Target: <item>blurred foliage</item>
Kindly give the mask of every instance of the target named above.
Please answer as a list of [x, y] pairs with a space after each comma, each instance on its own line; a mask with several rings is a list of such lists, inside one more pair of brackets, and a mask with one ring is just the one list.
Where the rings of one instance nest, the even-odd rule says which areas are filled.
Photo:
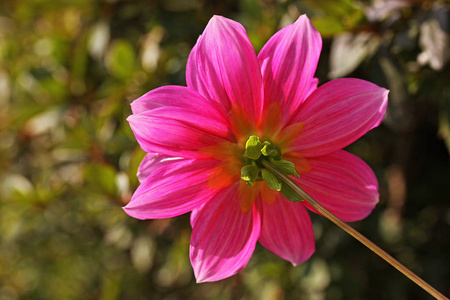
[[242, 22], [257, 52], [275, 31], [306, 12], [325, 39], [317, 75], [321, 84], [334, 77], [351, 76], [372, 81], [391, 90], [388, 114], [383, 125], [348, 147], [372, 166], [380, 181], [381, 202], [369, 217], [354, 226], [446, 295], [450, 293], [450, 254], [449, 164], [450, 132], [449, 3], [444, 1], [410, 0], [307, 0], [303, 1], [281, 0], [2, 0], [0, 4], [0, 299], [302, 299], [431, 299], [427, 294], [350, 237], [319, 216], [312, 215], [318, 249], [309, 261], [295, 268], [259, 245], [247, 267], [236, 276], [216, 283], [195, 284], [188, 256], [190, 228], [188, 215], [168, 220], [137, 221], [127, 216], [121, 209], [137, 186], [136, 169], [143, 156], [126, 121], [132, 100], [149, 90], [165, 84], [185, 85], [184, 70], [189, 51], [213, 14], [219, 14]]

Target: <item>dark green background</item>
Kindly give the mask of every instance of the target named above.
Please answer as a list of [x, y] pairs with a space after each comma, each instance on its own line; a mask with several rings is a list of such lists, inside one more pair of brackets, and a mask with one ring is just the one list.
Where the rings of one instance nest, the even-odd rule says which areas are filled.
[[188, 256], [191, 228], [188, 215], [167, 220], [139, 221], [128, 217], [121, 209], [138, 185], [136, 169], [144, 154], [139, 148], [126, 120], [130, 112], [129, 103], [148, 90], [167, 84], [185, 85], [185, 65], [190, 50], [213, 14], [222, 15], [243, 23], [257, 51], [280, 28], [306, 12], [325, 39], [317, 74], [321, 84], [334, 77], [351, 76], [371, 81], [391, 90], [387, 117], [384, 123], [347, 148], [367, 162], [374, 170], [380, 182], [380, 203], [369, 217], [352, 225], [446, 295], [450, 294], [450, 169], [449, 160], [450, 132], [449, 3], [442, 1], [411, 1], [398, 8], [390, 1], [377, 8], [369, 1], [337, 0], [296, 1], [286, 0], [159, 0], [1, 0], [0, 5], [0, 299], [168, 299], [331, 299], [432, 299], [424, 291], [323, 217], [312, 214], [318, 251], [309, 260], [296, 268], [258, 245], [247, 267], [236, 276], [216, 283], [195, 284]]

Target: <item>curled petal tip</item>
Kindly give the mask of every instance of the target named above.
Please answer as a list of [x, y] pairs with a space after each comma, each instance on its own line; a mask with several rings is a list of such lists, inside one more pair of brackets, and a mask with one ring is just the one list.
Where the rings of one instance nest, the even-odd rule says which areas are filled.
[[143, 216], [136, 212], [136, 210], [131, 207], [129, 202], [128, 204], [122, 207], [125, 213], [131, 217], [142, 220], [148, 219], [144, 217]]
[[226, 19], [226, 18], [220, 15], [213, 15], [211, 19], [210, 18], [210, 22], [212, 20], [216, 21], [222, 19]]
[[208, 28], [211, 25], [215, 27], [216, 26], [223, 26], [232, 25], [239, 26], [240, 28], [240, 24], [234, 21], [219, 15], [213, 15], [213, 16], [209, 21], [207, 25]]

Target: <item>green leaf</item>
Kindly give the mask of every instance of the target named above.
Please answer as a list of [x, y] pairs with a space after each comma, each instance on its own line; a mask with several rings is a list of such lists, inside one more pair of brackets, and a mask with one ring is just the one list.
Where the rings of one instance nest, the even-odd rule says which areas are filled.
[[344, 77], [356, 69], [365, 59], [373, 54], [378, 48], [380, 44], [380, 40], [378, 36], [370, 32], [366, 32], [352, 33], [348, 32], [346, 33], [340, 34], [334, 37], [331, 49], [330, 58], [330, 69], [329, 78], [335, 78]]
[[250, 136], [246, 143], [246, 147], [245, 154], [248, 158], [255, 160], [256, 160], [262, 155], [261, 151], [262, 147], [262, 143], [261, 142], [257, 136]]
[[274, 145], [269, 142], [265, 141], [262, 145], [262, 147], [261, 151], [263, 155], [269, 157], [269, 156], [272, 157], [276, 156], [278, 153]]
[[268, 170], [266, 169], [262, 169], [261, 171], [263, 180], [267, 182], [268, 183], [268, 187], [272, 189], [277, 191], [281, 191], [282, 187], [282, 182], [272, 173]]
[[281, 190], [281, 194], [288, 200], [292, 201], [293, 202], [299, 202], [304, 200], [289, 186], [283, 182]]
[[85, 171], [85, 178], [92, 188], [101, 192], [105, 192], [111, 195], [115, 195], [117, 191], [116, 181], [115, 179], [116, 173], [115, 169], [111, 166], [104, 164], [93, 163], [86, 166]]
[[108, 52], [107, 59], [107, 65], [109, 72], [117, 78], [122, 79], [131, 78], [131, 77], [135, 71], [136, 56], [135, 51], [132, 45], [129, 41], [119, 39], [114, 42], [110, 48]]
[[299, 173], [295, 170], [295, 166], [292, 162], [284, 160], [278, 160], [280, 161], [272, 160], [271, 163], [279, 170], [286, 175], [294, 175], [298, 177], [299, 177]]
[[312, 19], [312, 22], [314, 26], [320, 33], [323, 37], [330, 37], [338, 33], [344, 32], [345, 31], [345, 27], [338, 19], [331, 17], [326, 16], [328, 17], [317, 17]]
[[252, 186], [255, 180], [258, 176], [259, 172], [259, 168], [255, 165], [245, 165], [241, 170], [241, 178], [249, 184]]
[[362, 6], [358, 5], [352, 0], [307, 0], [308, 4], [313, 7], [315, 7], [322, 11], [323, 11], [324, 15], [332, 17], [336, 19], [340, 19], [345, 20], [350, 17], [353, 19], [356, 14], [359, 18], [363, 17], [364, 11]]

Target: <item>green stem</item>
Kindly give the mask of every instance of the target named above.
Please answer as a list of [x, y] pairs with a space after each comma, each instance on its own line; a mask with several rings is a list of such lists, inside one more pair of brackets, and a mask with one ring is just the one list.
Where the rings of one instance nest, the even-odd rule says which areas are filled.
[[320, 213], [356, 239], [386, 261], [435, 298], [441, 300], [450, 300], [443, 295], [395, 259], [379, 247], [357, 231], [334, 215], [315, 200], [290, 178], [279, 170], [269, 162], [267, 160], [263, 160], [263, 166], [277, 176], [288, 185], [306, 201]]

